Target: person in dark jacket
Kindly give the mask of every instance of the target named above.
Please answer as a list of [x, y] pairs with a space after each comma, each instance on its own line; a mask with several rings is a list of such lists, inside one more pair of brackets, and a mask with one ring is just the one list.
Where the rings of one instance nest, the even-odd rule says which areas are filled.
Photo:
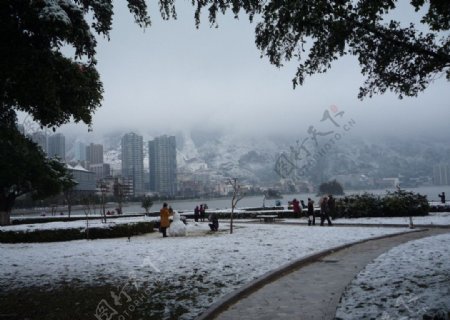
[[300, 200], [301, 208], [303, 209], [307, 209], [307, 207], [304, 202], [304, 200]]
[[446, 203], [446, 199], [445, 192], [441, 192], [443, 193], [438, 195], [440, 197], [441, 201], [441, 203], [445, 204]]
[[314, 201], [310, 198], [308, 198], [308, 224], [309, 226], [314, 225], [315, 225], [315, 218], [314, 205]]
[[199, 210], [200, 214], [200, 218], [202, 222], [204, 221], [205, 217], [205, 210], [203, 204], [201, 204]]
[[321, 200], [320, 206], [321, 210], [321, 226], [325, 225], [324, 224], [324, 222], [326, 219], [328, 223], [328, 227], [332, 225], [329, 215], [328, 198], [328, 197], [324, 196]]
[[210, 222], [209, 226], [211, 230], [212, 231], [218, 231], [219, 224], [216, 213], [214, 212], [213, 212], [209, 215], [208, 219], [211, 223]]
[[336, 207], [335, 198], [330, 194], [328, 198], [328, 208], [330, 217], [334, 220], [335, 219], [336, 211]]
[[194, 210], [194, 218], [195, 222], [198, 222], [200, 213], [199, 207], [197, 205]]

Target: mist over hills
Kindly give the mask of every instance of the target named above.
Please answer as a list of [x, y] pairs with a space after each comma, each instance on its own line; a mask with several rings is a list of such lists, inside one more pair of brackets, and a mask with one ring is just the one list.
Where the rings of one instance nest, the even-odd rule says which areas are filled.
[[[298, 137], [293, 136], [284, 136], [260, 137], [236, 135], [232, 132], [197, 129], [192, 131], [179, 132], [175, 134], [177, 143], [177, 160], [180, 176], [223, 181], [230, 177], [236, 177], [250, 184], [269, 186], [279, 182], [281, 178], [274, 168], [281, 153], [290, 154], [298, 141]], [[340, 175], [361, 175], [372, 178], [401, 177], [406, 179], [422, 177], [431, 179], [433, 172], [433, 166], [442, 163], [449, 163], [450, 155], [450, 144], [444, 139], [414, 138], [393, 137], [389, 138], [363, 138], [352, 136], [339, 141], [314, 165], [307, 167], [304, 175], [300, 179], [316, 185]], [[104, 144], [105, 162], [110, 163], [113, 170], [120, 171], [120, 139], [125, 132], [113, 132], [94, 142]], [[144, 135], [144, 167], [148, 169], [148, 141], [155, 137], [151, 135]]]

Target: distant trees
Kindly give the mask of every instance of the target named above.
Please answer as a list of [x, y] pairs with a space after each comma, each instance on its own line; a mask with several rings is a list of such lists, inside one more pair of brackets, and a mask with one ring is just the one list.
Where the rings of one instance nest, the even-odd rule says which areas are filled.
[[149, 196], [144, 196], [141, 203], [142, 209], [143, 207], [148, 215], [149, 211], [149, 210], [152, 206], [153, 205], [153, 201], [151, 197]]
[[327, 194], [338, 195], [343, 195], [344, 193], [343, 188], [341, 184], [335, 180], [333, 180], [328, 182], [322, 183], [319, 187], [319, 189], [318, 194], [321, 195]]

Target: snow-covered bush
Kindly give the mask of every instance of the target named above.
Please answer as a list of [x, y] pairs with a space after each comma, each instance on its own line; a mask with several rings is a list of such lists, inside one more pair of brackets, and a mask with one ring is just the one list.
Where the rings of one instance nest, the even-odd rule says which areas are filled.
[[53, 242], [77, 240], [86, 239], [86, 238], [93, 239], [128, 237], [141, 234], [149, 233], [154, 231], [154, 224], [151, 220], [150, 222], [125, 223], [123, 224], [110, 224], [105, 227], [97, 227], [89, 228], [88, 232], [83, 228], [79, 227], [62, 229], [42, 229], [28, 230], [6, 231], [0, 231], [0, 243], [20, 243], [43, 242]]
[[429, 211], [429, 205], [427, 199], [427, 197], [420, 194], [399, 189], [394, 192], [387, 191], [386, 195], [382, 196], [366, 193], [359, 195], [352, 195], [341, 198], [336, 201], [336, 218], [344, 217], [347, 218], [374, 217], [394, 217], [417, 216], [421, 216], [428, 215]]

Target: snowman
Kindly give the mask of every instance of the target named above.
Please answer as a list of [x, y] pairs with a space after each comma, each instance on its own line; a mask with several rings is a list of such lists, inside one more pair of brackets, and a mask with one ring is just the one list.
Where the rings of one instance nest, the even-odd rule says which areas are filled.
[[169, 236], [173, 237], [182, 236], [186, 236], [186, 225], [181, 221], [179, 213], [176, 211], [174, 211], [173, 216], [173, 220], [168, 229], [168, 232]]

